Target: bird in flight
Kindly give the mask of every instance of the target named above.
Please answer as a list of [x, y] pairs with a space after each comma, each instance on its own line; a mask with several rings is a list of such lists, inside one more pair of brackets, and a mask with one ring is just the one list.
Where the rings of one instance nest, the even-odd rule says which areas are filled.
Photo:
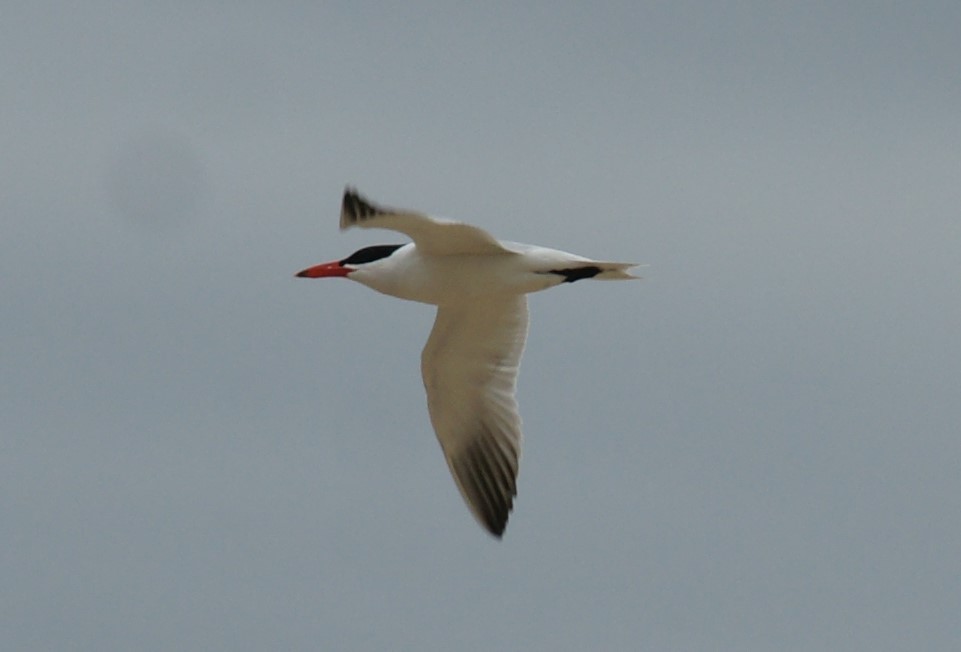
[[514, 388], [529, 325], [526, 294], [585, 279], [606, 280], [638, 278], [626, 271], [637, 264], [598, 261], [554, 249], [497, 240], [478, 227], [417, 212], [374, 205], [349, 186], [344, 192], [340, 220], [341, 231], [352, 227], [389, 229], [409, 237], [413, 242], [364, 247], [343, 259], [306, 268], [295, 276], [309, 278], [346, 277], [387, 295], [437, 306], [436, 319], [420, 360], [430, 419], [456, 484], [476, 520], [495, 537], [502, 537], [515, 498], [522, 434]]

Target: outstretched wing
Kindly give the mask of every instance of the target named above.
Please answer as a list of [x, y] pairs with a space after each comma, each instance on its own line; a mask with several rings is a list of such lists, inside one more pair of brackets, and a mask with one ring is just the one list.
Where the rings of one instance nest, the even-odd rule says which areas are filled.
[[505, 295], [469, 303], [439, 305], [434, 327], [422, 354], [422, 370], [431, 421], [455, 481], [464, 499], [479, 522], [495, 536], [500, 537], [505, 529], [516, 491], [516, 481], [521, 450], [521, 426], [514, 394], [519, 365], [526, 338], [528, 323], [527, 301], [525, 295]]
[[348, 187], [344, 192], [340, 222], [341, 230], [356, 226], [364, 228], [381, 228], [397, 231], [410, 237], [416, 244], [421, 253], [436, 255], [465, 254], [513, 254], [483, 229], [464, 223], [432, 217], [421, 213], [383, 207], [373, 204], [357, 193], [355, 189]]

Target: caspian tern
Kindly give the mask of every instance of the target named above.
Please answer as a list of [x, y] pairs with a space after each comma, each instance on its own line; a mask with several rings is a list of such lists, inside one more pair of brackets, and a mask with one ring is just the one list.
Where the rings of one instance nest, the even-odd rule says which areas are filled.
[[528, 328], [527, 294], [583, 279], [634, 279], [627, 270], [637, 264], [602, 262], [549, 248], [499, 241], [483, 230], [465, 223], [374, 205], [349, 187], [344, 191], [339, 229], [355, 227], [389, 229], [406, 235], [414, 242], [364, 247], [344, 259], [311, 267], [296, 274], [306, 278], [346, 277], [387, 295], [438, 306], [435, 323], [422, 354], [421, 368], [431, 422], [453, 477], [467, 505], [479, 523], [498, 539], [503, 535], [514, 502], [522, 435], [515, 394], [516, 379]]

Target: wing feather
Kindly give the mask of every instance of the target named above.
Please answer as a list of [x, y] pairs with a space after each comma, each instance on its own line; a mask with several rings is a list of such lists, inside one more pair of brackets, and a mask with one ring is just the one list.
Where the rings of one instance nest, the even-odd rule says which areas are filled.
[[522, 435], [515, 394], [516, 379], [528, 328], [527, 302], [524, 295], [498, 295], [473, 303], [439, 305], [434, 327], [422, 354], [422, 370], [431, 421], [455, 481], [465, 501], [478, 521], [495, 536], [501, 536], [506, 526], [515, 494]]
[[422, 253], [438, 255], [465, 254], [514, 254], [483, 229], [464, 223], [432, 217], [422, 213], [384, 207], [373, 204], [349, 186], [344, 192], [339, 226], [343, 230], [353, 227], [390, 229], [404, 234], [413, 240]]

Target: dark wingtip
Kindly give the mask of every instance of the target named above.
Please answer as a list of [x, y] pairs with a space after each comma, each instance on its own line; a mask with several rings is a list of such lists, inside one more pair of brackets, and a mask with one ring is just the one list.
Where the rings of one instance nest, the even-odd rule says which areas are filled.
[[349, 224], [354, 224], [386, 211], [374, 205], [358, 193], [355, 188], [348, 186], [345, 189], [342, 202], [342, 226]]
[[484, 528], [490, 535], [497, 539], [502, 539], [507, 526], [512, 505], [510, 505], [503, 512], [499, 509], [486, 509], [481, 512], [481, 521]]
[[499, 507], [490, 508], [482, 511], [482, 519], [484, 527], [491, 535], [497, 539], [502, 539], [504, 533], [506, 529], [513, 506], [513, 493], [506, 497], [506, 504]]
[[356, 221], [357, 217], [357, 206], [360, 200], [360, 198], [355, 188], [346, 185], [342, 200], [342, 215], [347, 216], [351, 222]]

